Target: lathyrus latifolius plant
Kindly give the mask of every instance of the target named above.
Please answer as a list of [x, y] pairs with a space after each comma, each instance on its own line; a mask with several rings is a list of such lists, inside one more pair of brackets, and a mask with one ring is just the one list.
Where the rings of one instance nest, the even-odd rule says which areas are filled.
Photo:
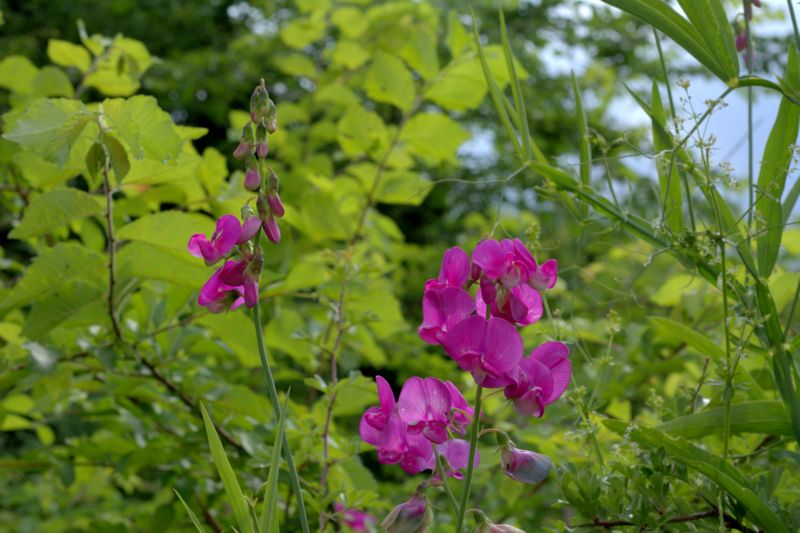
[[[432, 487], [441, 487], [447, 494], [456, 517], [456, 532], [463, 531], [474, 469], [480, 459], [476, 449], [478, 437], [495, 432], [500, 452], [500, 464], [506, 475], [518, 482], [536, 484], [547, 478], [553, 462], [544, 455], [516, 448], [505, 432], [492, 428], [479, 429], [483, 388], [500, 389], [521, 415], [543, 417], [545, 406], [556, 401], [566, 390], [572, 373], [568, 347], [560, 342], [545, 342], [523, 358], [523, 341], [517, 328], [537, 322], [543, 315], [543, 302], [539, 291], [553, 288], [557, 279], [557, 262], [551, 259], [539, 265], [520, 239], [486, 240], [477, 244], [471, 259], [463, 249], [455, 247], [445, 251], [439, 276], [426, 282], [422, 301], [423, 321], [419, 329], [419, 337], [429, 344], [440, 345], [462, 370], [470, 372], [477, 386], [474, 404], [470, 405], [452, 382], [432, 377], [412, 377], [405, 381], [397, 399], [387, 381], [379, 375], [376, 379], [380, 405], [367, 409], [360, 422], [360, 438], [377, 448], [378, 461], [384, 464], [398, 464], [409, 475], [431, 470], [431, 477], [420, 484], [410, 500], [394, 508], [381, 524], [391, 533], [426, 531], [432, 519], [425, 492]], [[469, 509], [475, 516], [479, 531], [515, 531], [512, 526], [491, 524], [479, 509]], [[456, 499], [448, 485], [448, 477], [465, 481], [460, 503]], [[469, 425], [469, 442], [459, 438], [467, 433]], [[475, 286], [474, 296], [466, 289]]]

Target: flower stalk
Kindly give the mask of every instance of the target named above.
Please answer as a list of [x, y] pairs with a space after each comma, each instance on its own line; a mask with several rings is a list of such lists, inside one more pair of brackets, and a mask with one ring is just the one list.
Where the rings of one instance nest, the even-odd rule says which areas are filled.
[[[465, 483], [456, 524], [456, 533], [462, 533], [464, 521], [469, 499], [474, 469], [474, 461], [467, 461], [467, 469], [465, 477]], [[477, 385], [474, 408], [474, 415], [471, 427], [469, 458], [474, 457], [477, 445], [483, 386]]]

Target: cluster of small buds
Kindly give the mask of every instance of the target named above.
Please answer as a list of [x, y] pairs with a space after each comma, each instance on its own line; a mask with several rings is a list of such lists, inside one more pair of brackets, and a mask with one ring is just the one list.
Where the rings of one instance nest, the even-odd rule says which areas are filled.
[[[258, 283], [263, 265], [263, 253], [257, 237], [261, 228], [269, 240], [277, 244], [282, 235], [275, 219], [283, 216], [285, 211], [278, 194], [279, 180], [275, 172], [265, 164], [268, 153], [268, 134], [277, 130], [277, 112], [275, 104], [268, 96], [263, 78], [251, 96], [250, 122], [244, 127], [241, 139], [233, 154], [237, 159], [244, 159], [247, 166], [244, 182], [245, 189], [257, 191], [257, 213], [247, 204], [241, 209], [241, 221], [233, 215], [227, 214], [217, 219], [215, 231], [210, 239], [202, 234], [195, 234], [189, 240], [187, 248], [192, 255], [203, 259], [206, 265], [213, 266], [224, 259], [223, 263], [199, 291], [198, 304], [208, 308], [211, 312], [219, 313], [235, 309], [243, 304], [250, 308], [254, 307], [259, 300]], [[233, 253], [238, 254], [238, 258], [228, 258]], [[262, 183], [262, 176], [267, 176], [266, 183]]]
[[244, 126], [239, 144], [234, 151], [234, 157], [245, 161], [246, 169], [244, 177], [244, 187], [249, 190], [258, 192], [256, 203], [259, 217], [266, 236], [272, 243], [278, 243], [281, 238], [281, 232], [276, 220], [286, 213], [279, 195], [279, 179], [276, 173], [266, 162], [269, 151], [268, 136], [277, 130], [277, 108], [270, 98], [262, 79], [260, 84], [255, 88], [250, 101], [250, 121]]

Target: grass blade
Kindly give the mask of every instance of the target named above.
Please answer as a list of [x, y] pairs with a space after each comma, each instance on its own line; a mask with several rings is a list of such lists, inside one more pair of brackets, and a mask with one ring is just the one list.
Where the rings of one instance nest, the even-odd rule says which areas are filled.
[[199, 533], [205, 533], [205, 529], [199, 521], [197, 517], [192, 510], [184, 500], [180, 494], [175, 488], [173, 491], [179, 499], [187, 513], [191, 521]]
[[580, 137], [580, 173], [581, 183], [588, 186], [590, 184], [591, 172], [591, 146], [588, 133], [588, 121], [584, 106], [581, 92], [576, 75], [572, 71], [572, 82], [575, 100], [577, 124]]
[[228, 459], [213, 423], [204, 405], [201, 402], [200, 406], [213, 461], [219, 474], [234, 513], [240, 532], [253, 533], [253, 523], [249, 513], [245, 498], [241, 490], [237, 479]]
[[[731, 434], [752, 433], [768, 435], [792, 436], [792, 428], [782, 402], [769, 400], [738, 403], [731, 406], [731, 423], [730, 430]], [[720, 407], [676, 418], [660, 425], [658, 429], [672, 435], [692, 439], [713, 435], [722, 435], [724, 423], [724, 408]]]
[[658, 332], [665, 338], [671, 340], [677, 340], [686, 344], [701, 354], [715, 361], [719, 361], [725, 359], [725, 351], [718, 343], [680, 322], [663, 317], [657, 317], [653, 316], [648, 318]]
[[273, 445], [273, 450], [267, 482], [265, 488], [265, 492], [260, 522], [259, 532], [266, 533], [273, 530], [272, 526], [277, 516], [275, 510], [277, 502], [278, 482], [282, 448], [282, 444], [284, 436], [286, 415], [288, 399], [288, 392], [281, 408], [275, 439]]
[[501, 35], [501, 42], [508, 71], [510, 80], [510, 84], [517, 117], [516, 123], [517, 129], [521, 135], [523, 146], [525, 150], [526, 160], [532, 160], [533, 156], [527, 113], [524, 100], [522, 96], [521, 87], [514, 64], [514, 59], [508, 39], [503, 11], [499, 9], [499, 15]]

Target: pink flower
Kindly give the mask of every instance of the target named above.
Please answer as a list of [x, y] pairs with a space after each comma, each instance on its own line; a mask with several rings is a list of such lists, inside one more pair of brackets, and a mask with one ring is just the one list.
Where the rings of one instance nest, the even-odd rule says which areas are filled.
[[232, 215], [224, 215], [217, 221], [215, 230], [210, 240], [206, 238], [204, 234], [194, 234], [190, 239], [187, 246], [189, 252], [196, 257], [202, 257], [207, 265], [211, 266], [226, 256], [237, 243], [239, 239], [241, 230], [240, 224], [237, 218]]
[[436, 378], [430, 377], [424, 379], [417, 377], [411, 377], [404, 384], [397, 404], [399, 417], [408, 426], [407, 430], [409, 434], [422, 434], [433, 443], [442, 444], [448, 439], [447, 428], [450, 421], [450, 411], [452, 403], [450, 391], [444, 383]]
[[466, 431], [466, 427], [471, 421], [474, 415], [474, 409], [470, 406], [456, 386], [451, 381], [444, 382], [450, 393], [452, 409], [451, 422], [451, 426], [455, 432], [462, 434]]
[[449, 249], [444, 253], [439, 275], [437, 281], [441, 284], [452, 287], [461, 287], [465, 286], [470, 276], [470, 260], [468, 254], [462, 249], [458, 247], [454, 247]]
[[[509, 290], [501, 287], [499, 291], [495, 292], [493, 298], [484, 298], [483, 292], [486, 285], [481, 283], [481, 287], [476, 296], [475, 307], [479, 316], [486, 317], [486, 300], [491, 301], [491, 315], [499, 317], [521, 326], [532, 324], [539, 320], [543, 314], [543, 302], [539, 292], [527, 285], [519, 285]], [[492, 287], [489, 291], [495, 291]]]
[[[380, 431], [384, 429], [390, 417], [394, 412], [396, 403], [394, 395], [390, 385], [382, 376], [376, 376], [376, 382], [378, 391], [379, 407], [372, 407], [367, 410], [362, 417], [362, 424], [366, 424], [373, 429]], [[366, 438], [365, 441], [369, 442]]]
[[471, 372], [477, 384], [489, 387], [502, 387], [512, 382], [507, 373], [515, 368], [522, 356], [523, 349], [521, 337], [514, 326], [502, 318], [493, 317], [488, 320], [478, 316], [472, 316], [458, 323], [443, 337], [442, 344], [446, 353], [451, 356], [462, 369]]
[[214, 313], [219, 313], [237, 308], [246, 302], [243, 296], [243, 289], [240, 283], [230, 283], [231, 280], [235, 281], [241, 277], [241, 273], [237, 274], [240, 265], [235, 261], [227, 261], [224, 265], [220, 267], [202, 287], [198, 296], [198, 304], [207, 308]]
[[492, 280], [497, 281], [505, 288], [511, 288], [521, 283], [527, 283], [537, 269], [536, 261], [524, 245], [519, 239], [510, 240], [506, 239], [500, 242], [491, 239], [482, 241], [478, 244], [473, 252], [472, 260], [482, 269], [483, 275]]
[[547, 456], [530, 451], [519, 449], [513, 446], [513, 442], [501, 448], [501, 465], [507, 476], [517, 481], [524, 483], [535, 484], [544, 480], [548, 475], [552, 467], [552, 460]]
[[[470, 445], [468, 441], [460, 439], [451, 439], [437, 446], [437, 451], [446, 459], [449, 466], [446, 472], [449, 476], [459, 480], [465, 478], [460, 471], [468, 466], [469, 449]], [[477, 467], [480, 461], [480, 456], [476, 448], [473, 463], [473, 467]], [[431, 465], [434, 470], [436, 465]]]
[[342, 515], [342, 522], [353, 531], [361, 533], [370, 531], [372, 526], [376, 521], [375, 517], [371, 514], [359, 509], [351, 508], [346, 508], [342, 503], [337, 501], [334, 505], [335, 511]]
[[241, 226], [241, 232], [237, 244], [239, 244], [251, 240], [259, 230], [261, 226], [261, 222], [258, 216], [253, 215], [247, 216]]
[[410, 474], [415, 474], [431, 468], [434, 462], [433, 446], [429, 440], [420, 434], [415, 434], [408, 432], [406, 424], [394, 413], [388, 420], [386, 425], [380, 433], [379, 439], [376, 444], [379, 463], [385, 464], [399, 464], [404, 471]]
[[522, 414], [538, 417], [542, 416], [546, 405], [553, 403], [561, 396], [568, 386], [571, 375], [571, 364], [568, 358], [569, 350], [565, 344], [558, 342], [546, 342], [531, 352], [530, 356], [521, 360], [517, 368], [509, 374], [513, 377], [513, 382], [505, 387], [505, 396], [513, 401], [516, 410]]
[[387, 516], [380, 525], [390, 533], [422, 533], [426, 531], [431, 521], [431, 513], [428, 508], [427, 504], [427, 500], [425, 496], [417, 492], [411, 499], [395, 507]]
[[475, 306], [471, 295], [461, 287], [443, 286], [427, 286], [423, 298], [423, 321], [418, 331], [420, 338], [430, 344], [440, 344], [445, 333], [462, 320], [472, 315]]
[[551, 289], [555, 286], [558, 277], [557, 273], [558, 269], [558, 264], [556, 259], [548, 259], [543, 264], [539, 265], [529, 281], [529, 284], [538, 290]]

